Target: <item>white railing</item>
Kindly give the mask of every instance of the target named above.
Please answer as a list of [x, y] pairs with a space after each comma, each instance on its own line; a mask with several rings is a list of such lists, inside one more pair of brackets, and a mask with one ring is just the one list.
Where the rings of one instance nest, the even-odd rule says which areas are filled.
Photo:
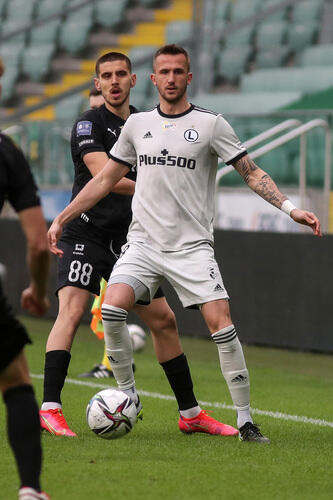
[[[330, 126], [325, 120], [319, 119], [314, 119], [302, 125], [298, 120], [288, 120], [268, 130], [248, 141], [244, 142], [244, 146], [247, 148], [254, 146], [280, 132], [295, 125], [299, 125], [289, 132], [275, 139], [261, 147], [249, 153], [249, 155], [253, 160], [300, 136], [300, 167], [299, 186], [300, 208], [305, 208], [306, 190], [306, 134], [311, 130], [318, 127], [324, 128], [325, 132], [325, 158], [324, 175], [323, 198], [322, 223], [323, 231], [327, 233], [328, 227], [329, 206], [330, 196], [331, 172], [331, 130]], [[222, 177], [234, 170], [232, 164], [222, 168], [218, 171], [216, 181], [219, 182]]]

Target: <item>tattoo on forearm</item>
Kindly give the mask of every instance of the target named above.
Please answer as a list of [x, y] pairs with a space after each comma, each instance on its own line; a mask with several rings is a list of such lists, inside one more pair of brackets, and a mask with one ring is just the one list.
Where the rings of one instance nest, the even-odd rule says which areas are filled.
[[235, 162], [234, 166], [243, 178], [250, 188], [267, 201], [278, 208], [281, 208], [282, 202], [288, 198], [281, 193], [274, 182], [271, 177], [260, 169], [248, 155]]

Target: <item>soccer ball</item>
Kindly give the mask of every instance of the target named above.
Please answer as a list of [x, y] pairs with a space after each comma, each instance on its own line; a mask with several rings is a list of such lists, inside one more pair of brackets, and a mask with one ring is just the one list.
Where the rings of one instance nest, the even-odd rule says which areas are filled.
[[130, 432], [136, 421], [137, 417], [137, 412], [135, 404], [130, 397], [120, 390], [110, 388], [101, 391], [94, 395], [87, 405], [86, 414], [88, 425], [93, 432], [99, 437], [106, 439], [115, 439], [121, 437]]
[[146, 341], [146, 334], [142, 327], [136, 324], [130, 324], [129, 323], [128, 328], [132, 343], [133, 351], [139, 351], [143, 349], [145, 345]]

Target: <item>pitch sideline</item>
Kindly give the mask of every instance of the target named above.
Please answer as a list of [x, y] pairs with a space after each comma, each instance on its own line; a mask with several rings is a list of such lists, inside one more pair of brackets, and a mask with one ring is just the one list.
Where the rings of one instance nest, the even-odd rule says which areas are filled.
[[[333, 422], [320, 419], [310, 418], [305, 416], [291, 415], [280, 412], [276, 412], [251, 408], [251, 413], [254, 414], [266, 416], [273, 418], [292, 421], [333, 428]], [[66, 378], [66, 383], [100, 389], [108, 388], [108, 385], [68, 378]], [[143, 396], [164, 400], [175, 401], [174, 396], [160, 394], [160, 393], [138, 390], [138, 393]], [[233, 405], [228, 405], [224, 403], [203, 401], [199, 399], [198, 403], [202, 406], [207, 407], [211, 407], [229, 410], [234, 410]], [[45, 377], [41, 374], [31, 374], [31, 378], [41, 379]]]

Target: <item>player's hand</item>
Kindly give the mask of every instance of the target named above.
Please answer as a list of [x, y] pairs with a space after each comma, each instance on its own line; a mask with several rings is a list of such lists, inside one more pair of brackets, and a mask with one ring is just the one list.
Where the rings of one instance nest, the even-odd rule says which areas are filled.
[[306, 211], [298, 209], [293, 209], [295, 210], [292, 210], [290, 215], [291, 217], [294, 221], [307, 226], [311, 227], [312, 230], [315, 236], [322, 236], [321, 228], [320, 226], [320, 222], [317, 216], [311, 212]]
[[51, 252], [61, 258], [63, 255], [63, 251], [59, 248], [57, 246], [57, 242], [60, 236], [61, 236], [62, 230], [63, 229], [62, 225], [58, 220], [56, 217], [53, 222], [48, 231], [47, 236], [50, 249]]
[[49, 310], [50, 304], [49, 300], [46, 296], [38, 297], [31, 286], [22, 291], [21, 297], [21, 307], [29, 311], [33, 315], [38, 316], [42, 316]]

